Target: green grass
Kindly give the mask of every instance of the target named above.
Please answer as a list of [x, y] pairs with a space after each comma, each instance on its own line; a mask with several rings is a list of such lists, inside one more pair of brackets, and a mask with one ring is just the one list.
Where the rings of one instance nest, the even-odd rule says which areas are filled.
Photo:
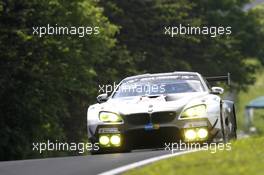
[[[247, 104], [252, 100], [260, 96], [264, 96], [264, 70], [261, 70], [256, 76], [257, 78], [255, 84], [250, 86], [247, 92], [239, 92], [236, 104], [237, 110], [237, 117], [238, 127], [240, 130], [244, 130], [245, 125], [244, 120], [244, 109]], [[260, 134], [264, 134], [264, 110], [255, 110], [254, 115], [254, 124]]]
[[163, 174], [174, 175], [172, 174], [187, 175], [201, 174], [206, 175], [237, 175], [235, 174], [244, 175], [263, 175], [264, 153], [264, 137], [254, 137], [250, 138], [242, 139], [232, 143], [232, 151], [219, 151], [213, 154], [209, 151], [203, 151], [192, 153], [163, 160], [149, 165], [142, 168], [137, 168], [124, 174], [128, 175], [133, 175], [146, 174], [150, 175]]

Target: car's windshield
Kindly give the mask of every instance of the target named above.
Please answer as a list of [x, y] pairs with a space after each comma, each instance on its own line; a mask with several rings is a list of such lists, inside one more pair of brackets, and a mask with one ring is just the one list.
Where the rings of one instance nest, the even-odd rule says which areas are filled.
[[143, 96], [167, 94], [179, 93], [204, 92], [204, 88], [200, 80], [197, 76], [164, 76], [162, 77], [152, 77], [137, 79], [133, 79], [122, 83], [116, 91], [113, 96], [113, 98], [123, 97], [136, 96]]

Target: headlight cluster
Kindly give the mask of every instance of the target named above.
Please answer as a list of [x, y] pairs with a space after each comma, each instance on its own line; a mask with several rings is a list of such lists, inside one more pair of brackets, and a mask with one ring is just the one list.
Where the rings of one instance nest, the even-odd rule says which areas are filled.
[[190, 118], [203, 117], [206, 113], [206, 105], [199, 105], [185, 109], [181, 116], [181, 118]]
[[185, 129], [184, 133], [184, 137], [185, 141], [199, 141], [206, 140], [208, 137], [208, 132], [207, 128], [193, 128], [189, 129]]
[[117, 147], [121, 145], [121, 135], [119, 134], [115, 134], [113, 135], [100, 135], [99, 138], [99, 144], [104, 147], [110, 147], [112, 146]]
[[115, 123], [117, 122], [121, 122], [123, 121], [121, 116], [117, 114], [109, 112], [101, 112], [99, 115], [99, 119], [104, 122], [108, 122], [112, 123], [111, 122]]

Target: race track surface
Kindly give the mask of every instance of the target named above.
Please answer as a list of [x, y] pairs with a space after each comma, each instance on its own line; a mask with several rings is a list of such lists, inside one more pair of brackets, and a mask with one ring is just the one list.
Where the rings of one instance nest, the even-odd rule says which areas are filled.
[[94, 155], [80, 156], [70, 157], [56, 158], [38, 159], [30, 160], [12, 161], [0, 162], [0, 174], [3, 175], [88, 175], [102, 173], [109, 170], [132, 163], [154, 157], [171, 153], [170, 151], [158, 150], [137, 150], [139, 151], [134, 151], [130, 153], [122, 153], [108, 154]]

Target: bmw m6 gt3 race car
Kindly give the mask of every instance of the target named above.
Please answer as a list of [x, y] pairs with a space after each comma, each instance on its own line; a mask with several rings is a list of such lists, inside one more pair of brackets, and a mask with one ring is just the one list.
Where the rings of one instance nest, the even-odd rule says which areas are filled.
[[120, 82], [111, 95], [102, 94], [97, 97], [98, 103], [93, 105], [89, 106], [87, 114], [88, 132], [88, 138], [91, 143], [99, 143], [99, 150], [95, 150], [91, 153], [98, 153], [124, 151], [128, 151], [132, 149], [149, 148], [156, 148], [164, 146], [164, 142], [196, 142], [201, 143], [215, 141], [225, 141], [236, 137], [236, 119], [234, 103], [232, 101], [224, 100], [218, 95], [223, 94], [224, 89], [220, 87], [210, 87], [209, 82], [216, 81], [229, 80], [229, 76], [213, 77], [204, 77], [198, 73], [194, 72], [174, 72], [170, 73], [146, 74], [126, 78]]

